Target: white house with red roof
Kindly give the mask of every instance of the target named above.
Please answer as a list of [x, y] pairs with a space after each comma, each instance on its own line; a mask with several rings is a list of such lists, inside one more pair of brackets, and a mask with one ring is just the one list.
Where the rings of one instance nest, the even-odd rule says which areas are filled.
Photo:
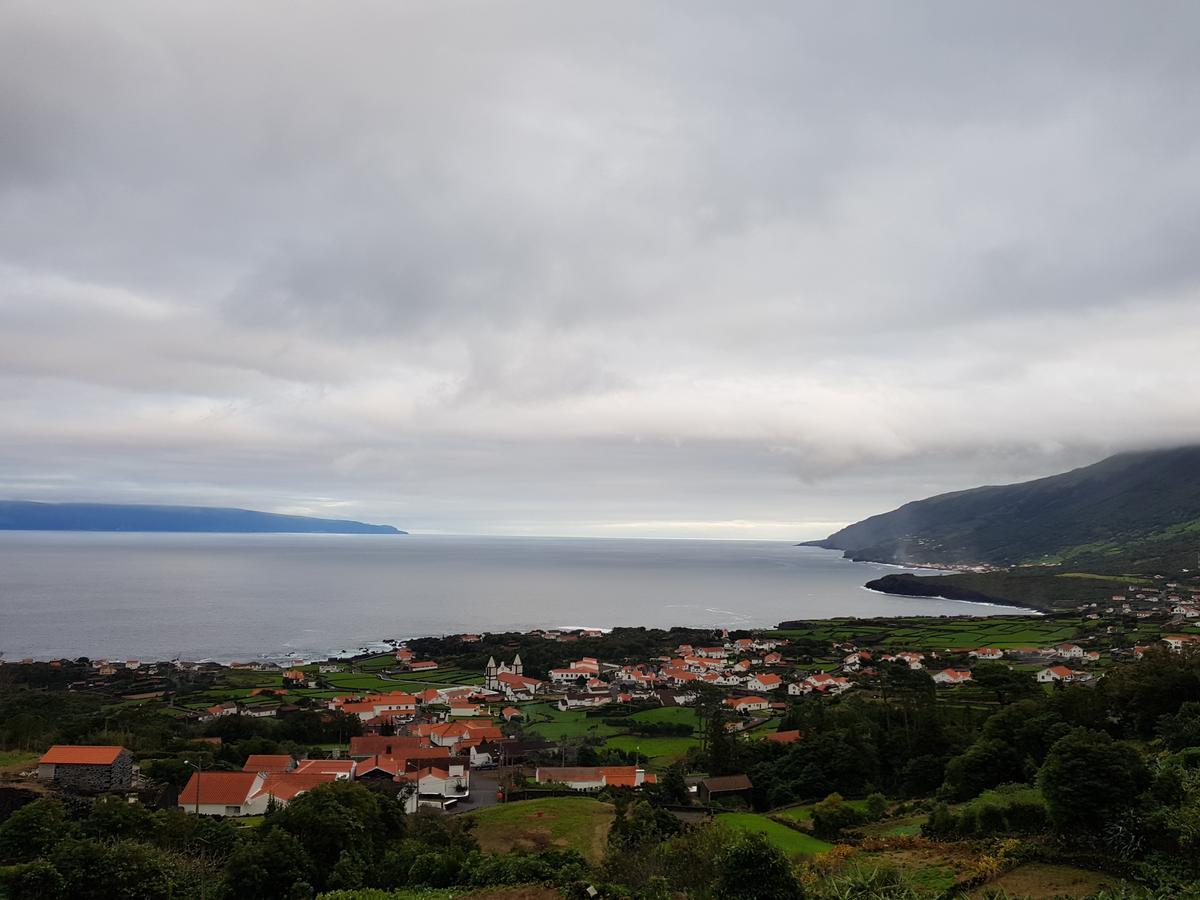
[[932, 677], [934, 682], [940, 685], [955, 685], [965, 683], [972, 680], [972, 675], [970, 670], [948, 668], [935, 673]]
[[792, 695], [797, 695], [817, 692], [836, 695], [850, 689], [853, 685], [846, 677], [836, 676], [823, 672], [819, 672], [806, 677], [799, 682], [789, 684], [788, 693]]
[[585, 657], [578, 660], [570, 662], [567, 667], [550, 669], [548, 673], [551, 682], [557, 683], [577, 681], [581, 678], [586, 678], [599, 674], [600, 666], [598, 659]]
[[991, 648], [985, 647], [969, 651], [969, 656], [979, 660], [1000, 660], [1004, 655], [1002, 650], [998, 648]]
[[1062, 643], [1054, 646], [1053, 651], [1054, 655], [1067, 659], [1080, 659], [1084, 657], [1085, 651], [1078, 645], [1071, 643]]
[[753, 676], [747, 681], [746, 685], [749, 690], [756, 691], [763, 691], [767, 692], [779, 689], [783, 682], [781, 677], [775, 674], [769, 673], [760, 673]]
[[1163, 640], [1173, 651], [1180, 651], [1186, 646], [1191, 647], [1198, 646], [1200, 641], [1200, 635], [1177, 635], [1165, 635]]
[[538, 767], [535, 771], [535, 780], [540, 784], [561, 784], [574, 790], [583, 791], [599, 790], [604, 787], [618, 787], [637, 788], [644, 784], [656, 782], [656, 777], [635, 766], [603, 766], [599, 767]]
[[756, 696], [747, 696], [749, 697], [732, 698], [728, 698], [723, 701], [725, 705], [731, 708], [738, 713], [747, 713], [768, 710], [770, 707], [770, 702], [764, 698]]
[[1053, 683], [1057, 682], [1070, 683], [1082, 680], [1090, 680], [1091, 676], [1087, 673], [1074, 671], [1064, 665], [1059, 665], [1043, 669], [1036, 673], [1035, 679], [1040, 683]]

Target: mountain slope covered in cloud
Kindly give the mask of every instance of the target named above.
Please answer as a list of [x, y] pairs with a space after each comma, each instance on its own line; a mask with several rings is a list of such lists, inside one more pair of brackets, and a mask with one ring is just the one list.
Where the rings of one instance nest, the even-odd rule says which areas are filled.
[[819, 545], [845, 551], [850, 558], [896, 563], [925, 563], [1013, 565], [1057, 562], [1091, 571], [1127, 571], [1159, 568], [1168, 560], [1185, 567], [1195, 562], [1200, 543], [1200, 445], [1163, 450], [1125, 453], [1065, 473], [1018, 484], [980, 487], [908, 503], [890, 512], [868, 518], [832, 534]]

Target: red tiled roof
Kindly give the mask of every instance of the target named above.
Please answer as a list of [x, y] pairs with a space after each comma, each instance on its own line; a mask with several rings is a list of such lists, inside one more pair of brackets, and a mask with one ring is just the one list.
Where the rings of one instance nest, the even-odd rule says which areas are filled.
[[114, 763], [124, 748], [117, 746], [85, 745], [53, 745], [39, 760], [39, 764], [72, 765], [110, 765]]
[[350, 738], [349, 756], [398, 755], [408, 750], [416, 750], [427, 746], [428, 742], [420, 737], [361, 736]]
[[308, 772], [302, 773], [289, 772], [271, 774], [267, 776], [258, 794], [269, 794], [279, 800], [287, 802], [300, 793], [310, 790], [322, 784], [333, 782], [337, 779], [335, 773]]
[[186, 806], [198, 803], [205, 805], [242, 805], [261, 778], [257, 773], [247, 772], [234, 772], [212, 771], [210, 772], [194, 773], [179, 796], [179, 804]]
[[800, 730], [790, 730], [788, 731], [779, 731], [767, 735], [765, 739], [778, 743], [792, 743], [800, 739]]
[[355, 769], [355, 762], [351, 760], [338, 759], [336, 760], [304, 760], [299, 763], [295, 771], [298, 775], [317, 772], [352, 775]]
[[294, 765], [294, 760], [288, 755], [251, 754], [247, 759], [243, 767], [244, 772], [276, 773], [289, 771]]

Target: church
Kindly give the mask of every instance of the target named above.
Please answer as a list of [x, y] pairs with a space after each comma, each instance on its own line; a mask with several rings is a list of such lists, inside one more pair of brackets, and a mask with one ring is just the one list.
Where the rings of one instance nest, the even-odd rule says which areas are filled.
[[490, 656], [486, 667], [484, 687], [492, 691], [503, 691], [502, 685], [499, 676], [503, 674], [523, 675], [523, 665], [519, 653], [514, 656], [511, 665], [501, 662], [498, 666], [494, 658]]

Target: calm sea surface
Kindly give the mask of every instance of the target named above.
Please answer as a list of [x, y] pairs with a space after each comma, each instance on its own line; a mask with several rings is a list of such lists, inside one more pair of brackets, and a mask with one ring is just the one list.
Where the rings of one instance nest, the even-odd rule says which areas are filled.
[[0, 532], [0, 649], [6, 657], [212, 658], [221, 660], [323, 655], [372, 645], [384, 639], [446, 633], [567, 626], [771, 626], [785, 619], [843, 616], [996, 614], [998, 608], [961, 602], [893, 597], [866, 591], [862, 583], [895, 568], [845, 561], [833, 552], [776, 542], [432, 536], [221, 535]]

